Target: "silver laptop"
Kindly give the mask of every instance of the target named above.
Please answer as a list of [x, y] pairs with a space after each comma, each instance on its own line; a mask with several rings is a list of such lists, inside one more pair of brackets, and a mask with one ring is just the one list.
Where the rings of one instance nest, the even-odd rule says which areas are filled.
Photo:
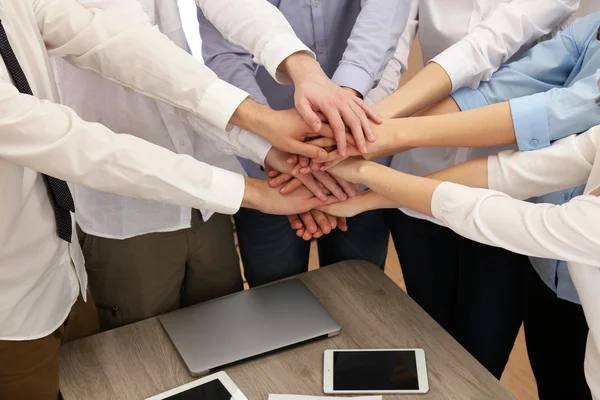
[[300, 280], [294, 279], [242, 292], [208, 302], [172, 312], [158, 318], [177, 349], [192, 376], [204, 375], [215, 369], [253, 357], [307, 341], [339, 334], [341, 327]]

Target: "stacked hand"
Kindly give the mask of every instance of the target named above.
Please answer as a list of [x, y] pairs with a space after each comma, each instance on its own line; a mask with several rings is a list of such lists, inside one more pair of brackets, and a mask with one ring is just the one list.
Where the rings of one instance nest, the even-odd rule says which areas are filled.
[[[348, 229], [345, 218], [337, 218], [317, 209], [328, 204], [347, 201], [357, 195], [358, 186], [326, 170], [350, 155], [367, 154], [375, 141], [375, 129], [382, 121], [372, 109], [351, 89], [339, 87], [326, 76], [316, 61], [303, 53], [296, 53], [283, 62], [282, 66], [295, 85], [295, 109], [276, 111], [249, 101], [242, 104], [231, 121], [267, 139], [273, 146], [265, 160], [265, 169], [269, 177], [268, 185], [281, 196], [276, 201], [294, 203], [293, 208], [261, 204], [256, 206], [268, 213], [279, 213], [284, 209], [294, 209], [289, 215], [291, 225], [303, 239], [319, 238], [337, 228], [344, 231]], [[271, 199], [274, 194], [270, 191], [266, 198]], [[297, 202], [304, 197], [305, 203]]]

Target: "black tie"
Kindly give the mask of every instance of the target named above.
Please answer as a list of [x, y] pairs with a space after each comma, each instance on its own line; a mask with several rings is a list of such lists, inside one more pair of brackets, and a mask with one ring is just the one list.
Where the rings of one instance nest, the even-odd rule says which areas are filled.
[[[48, 190], [49, 197], [54, 210], [58, 236], [62, 239], [70, 243], [72, 235], [72, 225], [70, 212], [75, 212], [74, 203], [68, 185], [65, 181], [43, 174], [43, 178]], [[33, 96], [33, 94], [26, 77], [11, 47], [0, 19], [0, 53], [11, 76], [16, 87], [20, 93]]]

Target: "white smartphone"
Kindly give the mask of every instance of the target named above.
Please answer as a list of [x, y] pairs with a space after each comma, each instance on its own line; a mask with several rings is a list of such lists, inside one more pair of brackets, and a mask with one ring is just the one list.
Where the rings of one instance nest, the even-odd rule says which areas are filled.
[[147, 400], [224, 400], [248, 400], [225, 372], [218, 372], [165, 392], [146, 399]]
[[366, 349], [364, 350], [326, 350], [324, 354], [324, 393], [329, 394], [414, 394], [427, 393], [429, 389], [424, 349]]

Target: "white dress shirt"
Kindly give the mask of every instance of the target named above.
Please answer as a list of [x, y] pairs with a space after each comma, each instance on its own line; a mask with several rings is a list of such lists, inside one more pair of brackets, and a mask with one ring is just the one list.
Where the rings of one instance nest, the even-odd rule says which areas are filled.
[[[237, 149], [222, 139], [228, 139], [216, 128], [208, 126], [197, 134], [175, 114], [173, 107], [131, 91], [88, 71], [76, 68], [63, 59], [54, 58], [56, 78], [61, 103], [74, 109], [82, 119], [92, 122], [98, 122], [117, 132], [126, 132], [180, 154], [187, 154], [210, 165], [245, 174], [236, 157], [230, 153], [237, 153], [262, 165], [266, 154], [260, 153], [270, 146], [258, 143], [264, 139], [256, 138], [257, 144], [253, 149], [245, 148]], [[191, 227], [191, 208], [171, 205], [98, 191], [84, 186], [75, 185], [74, 190], [77, 222], [84, 232], [97, 236], [115, 239], [124, 239], [155, 232], [167, 232]], [[78, 0], [82, 6], [100, 8], [116, 18], [126, 18], [129, 23], [151, 23], [182, 49], [189, 50], [176, 1], [136, 0]], [[202, 209], [203, 220], [207, 221], [214, 213]], [[207, 168], [205, 173], [212, 174], [211, 168]], [[220, 151], [212, 141], [225, 151]]]
[[[418, 31], [424, 62], [437, 62], [448, 74], [454, 90], [464, 87], [476, 88], [481, 81], [489, 80], [493, 74], [500, 66], [530, 47], [535, 41], [563, 26], [579, 6], [580, 0], [456, 0], [452, 1], [418, 0], [418, 11], [402, 37], [394, 57], [398, 62], [391, 62], [384, 74], [383, 82], [399, 75], [393, 66], [407, 64], [409, 49]], [[414, 149], [395, 156], [392, 161], [392, 168], [415, 175], [423, 176], [446, 168], [469, 159], [494, 154], [509, 147], [487, 149], [445, 148], [444, 147]], [[410, 210], [401, 209], [406, 214], [438, 223], [440, 222]]]
[[[125, 195], [224, 213], [233, 213], [239, 208], [244, 192], [243, 176], [218, 168], [210, 167], [187, 156], [181, 156], [129, 135], [116, 135], [103, 125], [83, 122], [71, 109], [56, 104], [57, 96], [49, 56], [67, 57], [70, 62], [151, 97], [177, 107], [193, 123], [204, 120], [223, 130], [240, 103], [247, 97], [246, 93], [220, 80], [200, 62], [194, 59], [147, 23], [138, 24], [124, 23], [102, 11], [85, 9], [74, 0], [6, 0], [0, 2], [0, 16], [10, 41], [36, 97], [20, 94], [12, 84], [4, 63], [0, 62], [0, 189], [2, 199], [0, 213], [0, 340], [29, 340], [43, 337], [54, 331], [66, 318], [80, 291], [85, 295], [87, 281], [80, 248], [74, 236], [71, 246], [57, 237], [54, 215], [40, 172], [71, 182]], [[275, 8], [260, 0], [199, 0], [199, 4], [217, 27], [238, 44], [244, 45], [274, 76], [281, 61], [294, 52], [307, 50]], [[224, 132], [230, 143], [244, 142], [244, 136]], [[282, 82], [290, 79], [284, 75], [276, 74]]]
[[[432, 201], [432, 214], [462, 236], [482, 243], [507, 249], [513, 252], [536, 257], [566, 260], [569, 265], [569, 271], [579, 295], [590, 328], [586, 352], [585, 369], [587, 380], [595, 399], [600, 399], [600, 231], [600, 129], [600, 125], [583, 134], [566, 138], [545, 149], [528, 152], [505, 151], [488, 158], [488, 187], [493, 190], [473, 189], [450, 183], [442, 183], [435, 192]], [[584, 195], [574, 198], [564, 205], [536, 204], [518, 200], [539, 196], [579, 185], [586, 185]]]

